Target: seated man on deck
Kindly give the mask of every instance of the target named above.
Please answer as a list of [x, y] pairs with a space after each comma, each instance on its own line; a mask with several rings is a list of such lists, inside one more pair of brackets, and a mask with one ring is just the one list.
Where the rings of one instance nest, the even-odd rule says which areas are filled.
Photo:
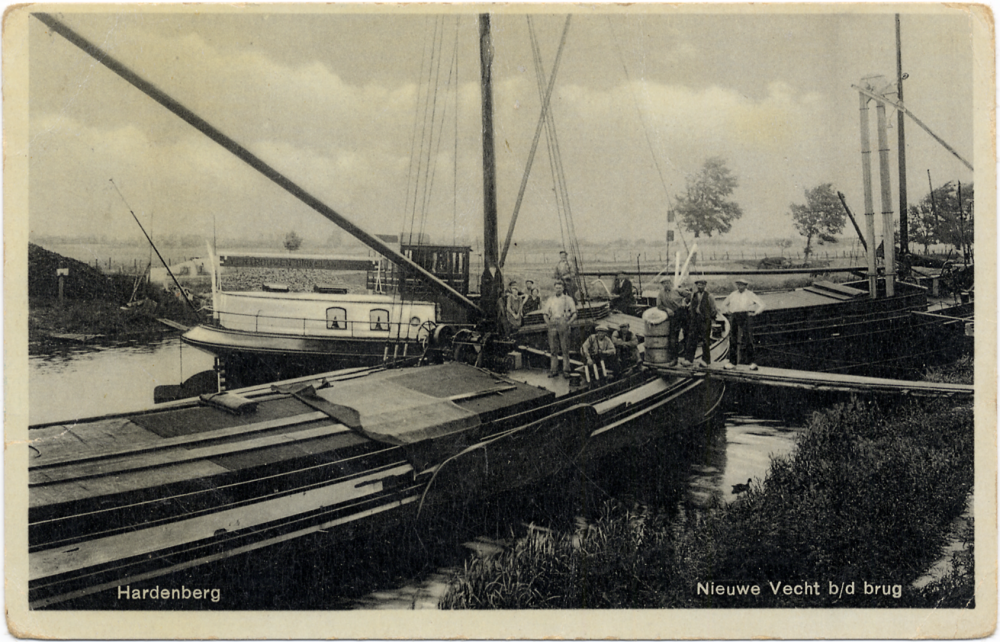
[[613, 376], [620, 371], [616, 345], [609, 337], [609, 328], [602, 324], [597, 326], [595, 333], [586, 339], [581, 349], [588, 371], [593, 374], [595, 379], [602, 379], [606, 374]]
[[635, 304], [635, 298], [632, 283], [624, 273], [619, 273], [614, 282], [611, 292], [612, 298], [611, 304], [612, 309], [618, 310], [624, 313], [630, 313]]
[[508, 281], [508, 287], [503, 296], [501, 302], [502, 315], [501, 320], [507, 334], [512, 334], [520, 328], [522, 323], [522, 315], [523, 299], [521, 294], [517, 288], [517, 280], [513, 278]]
[[638, 343], [638, 336], [630, 330], [630, 325], [628, 322], [620, 324], [619, 329], [613, 332], [611, 338], [616, 348], [620, 366], [625, 369], [629, 368], [639, 362]]

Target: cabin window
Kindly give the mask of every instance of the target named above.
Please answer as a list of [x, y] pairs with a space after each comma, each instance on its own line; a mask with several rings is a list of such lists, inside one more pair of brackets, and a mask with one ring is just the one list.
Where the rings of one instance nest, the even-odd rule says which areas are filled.
[[388, 310], [380, 309], [372, 309], [370, 312], [370, 329], [373, 331], [389, 331], [389, 314]]
[[413, 317], [412, 317], [410, 321], [410, 325], [413, 327], [417, 327], [419, 326], [421, 322], [419, 317], [415, 316]]
[[337, 307], [331, 307], [326, 310], [326, 325], [327, 329], [333, 329], [338, 330], [347, 328], [346, 313], [346, 309]]

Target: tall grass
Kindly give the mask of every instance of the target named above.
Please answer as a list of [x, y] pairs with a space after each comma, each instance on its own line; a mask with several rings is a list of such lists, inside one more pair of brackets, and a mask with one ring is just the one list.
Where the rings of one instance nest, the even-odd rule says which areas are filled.
[[[668, 518], [641, 507], [626, 508], [610, 504], [592, 525], [581, 521], [569, 532], [557, 533], [534, 529], [510, 548], [488, 559], [472, 559], [455, 579], [441, 608], [522, 608], [891, 607], [923, 605], [938, 599], [929, 592], [961, 596], [970, 579], [971, 560], [964, 558], [955, 564], [949, 586], [919, 590], [909, 586], [942, 554], [951, 522], [961, 514], [973, 481], [973, 419], [970, 407], [954, 407], [945, 403], [894, 405], [890, 413], [870, 403], [855, 401], [814, 414], [793, 455], [773, 459], [767, 477], [734, 503]], [[725, 595], [728, 587], [757, 586], [757, 594]], [[810, 586], [810, 591], [785, 595], [782, 586]], [[875, 596], [864, 589], [875, 586], [886, 587]], [[709, 588], [723, 586], [721, 596]]]

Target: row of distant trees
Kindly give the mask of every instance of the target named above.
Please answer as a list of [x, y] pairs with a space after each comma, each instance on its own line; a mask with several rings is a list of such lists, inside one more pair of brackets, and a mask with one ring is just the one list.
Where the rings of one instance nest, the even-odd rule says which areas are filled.
[[[676, 195], [672, 213], [695, 238], [730, 232], [734, 221], [743, 215], [742, 207], [730, 198], [740, 183], [721, 157], [713, 157], [706, 160], [700, 170], [687, 178], [685, 193]], [[925, 254], [932, 244], [945, 243], [965, 251], [973, 246], [973, 214], [974, 192], [972, 184], [963, 185], [950, 182], [932, 191], [917, 204], [909, 207], [909, 240], [924, 246]], [[791, 203], [790, 210], [796, 230], [806, 239], [803, 255], [807, 262], [814, 251], [814, 245], [837, 242], [836, 235], [842, 232], [846, 224], [845, 209], [831, 183], [825, 183], [804, 191], [805, 204]], [[294, 230], [285, 235], [284, 246], [287, 251], [296, 251], [301, 247], [303, 239]]]
[[[742, 216], [743, 212], [739, 204], [730, 199], [739, 181], [720, 156], [707, 159], [699, 171], [687, 178], [685, 192], [676, 196], [672, 212], [686, 229], [696, 237], [729, 233], [734, 221]], [[909, 206], [909, 241], [923, 245], [925, 254], [931, 244], [949, 244], [967, 252], [973, 245], [973, 216], [974, 188], [972, 184], [964, 185], [949, 182], [926, 195], [918, 204]], [[847, 220], [843, 205], [831, 182], [804, 191], [805, 204], [791, 203], [790, 210], [796, 230], [807, 240], [803, 253], [807, 262], [814, 249], [813, 245], [837, 242], [836, 235], [842, 232]]]

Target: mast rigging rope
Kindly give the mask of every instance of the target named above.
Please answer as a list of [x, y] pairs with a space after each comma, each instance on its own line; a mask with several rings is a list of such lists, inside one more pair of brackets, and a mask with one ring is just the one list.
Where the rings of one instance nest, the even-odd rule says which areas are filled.
[[[638, 103], [624, 57], [616, 35], [611, 22], [610, 16], [607, 17], [608, 28], [611, 33], [616, 52], [626, 77], [626, 82], [642, 127], [647, 145], [665, 195], [668, 200], [671, 198], [667, 188], [662, 170], [650, 138], [649, 132]], [[691, 252], [683, 234], [682, 227], [678, 224], [677, 229], [686, 252]]]

